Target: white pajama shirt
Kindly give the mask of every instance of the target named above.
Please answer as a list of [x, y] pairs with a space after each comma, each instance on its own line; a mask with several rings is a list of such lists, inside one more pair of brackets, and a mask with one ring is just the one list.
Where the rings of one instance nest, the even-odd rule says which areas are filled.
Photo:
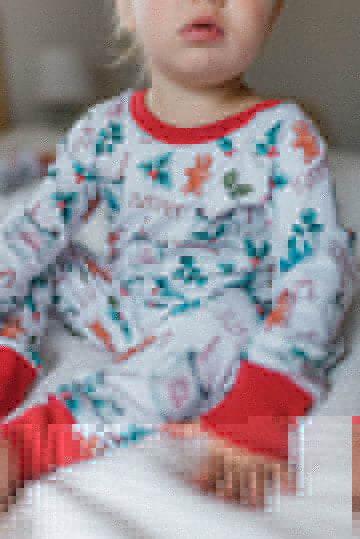
[[[19, 405], [47, 358], [40, 358], [37, 349], [48, 323], [48, 308], [53, 303], [69, 329], [114, 353], [113, 367], [96, 371], [93, 376], [63, 384], [45, 402], [27, 410], [23, 415], [0, 426], [1, 434], [23, 445], [22, 476], [26, 480], [54, 468], [95, 456], [94, 443], [106, 450], [145, 436], [162, 423], [201, 417], [204, 425], [235, 443], [273, 457], [287, 459], [289, 426], [321, 404], [331, 388], [336, 367], [344, 354], [344, 341], [340, 327], [360, 283], [354, 252], [355, 234], [338, 223], [335, 193], [329, 170], [326, 143], [312, 122], [296, 104], [271, 99], [220, 121], [194, 128], [180, 128], [161, 122], [145, 106], [146, 91], [130, 90], [93, 107], [76, 122], [57, 145], [57, 157], [31, 201], [11, 213], [0, 230], [0, 414], [2, 420]], [[108, 224], [104, 254], [100, 256], [71, 240], [101, 202]], [[81, 451], [79, 438], [89, 446], [88, 453]]]

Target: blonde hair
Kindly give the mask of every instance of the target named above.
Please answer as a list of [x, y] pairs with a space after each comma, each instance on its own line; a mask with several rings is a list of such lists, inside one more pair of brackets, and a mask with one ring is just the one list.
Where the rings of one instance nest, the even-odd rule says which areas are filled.
[[131, 87], [137, 90], [142, 90], [151, 86], [151, 74], [145, 57], [143, 48], [136, 38], [135, 32], [129, 32], [120, 19], [120, 16], [116, 0], [114, 0], [115, 4], [113, 9], [112, 20], [112, 26], [110, 31], [109, 40], [113, 44], [108, 54], [114, 58], [109, 64], [105, 64], [105, 67], [111, 70], [115, 70], [121, 65], [128, 63], [136, 66], [136, 72], [135, 79]]
[[[128, 63], [136, 66], [136, 72], [135, 79], [131, 87], [137, 90], [142, 90], [151, 86], [151, 72], [148, 66], [142, 45], [137, 41], [135, 32], [129, 32], [125, 26], [121, 22], [116, 0], [112, 0], [115, 2], [112, 18], [112, 26], [110, 31], [109, 40], [112, 46], [108, 54], [114, 58], [109, 64], [105, 64], [105, 67], [111, 70], [116, 70], [121, 64]], [[230, 91], [234, 90], [249, 91], [251, 94], [251, 90], [243, 80], [244, 73], [227, 82], [227, 86]], [[274, 0], [274, 10], [270, 25], [277, 18], [283, 8], [284, 0]]]

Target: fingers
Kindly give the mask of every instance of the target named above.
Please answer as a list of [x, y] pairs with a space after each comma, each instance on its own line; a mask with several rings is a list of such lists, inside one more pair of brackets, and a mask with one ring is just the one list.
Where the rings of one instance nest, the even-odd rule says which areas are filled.
[[276, 478], [277, 474], [283, 485], [287, 487], [286, 492], [291, 491], [291, 487], [293, 483], [293, 478], [294, 470], [290, 468], [291, 474], [288, 470], [288, 464], [283, 462], [274, 464], [272, 461], [262, 461], [255, 457], [241, 455], [241, 456], [232, 454], [231, 448], [214, 446], [209, 454], [208, 459], [204, 462], [204, 466], [199, 480], [195, 484], [205, 491], [212, 491], [219, 497], [224, 499], [247, 504], [254, 508], [264, 509], [265, 505], [265, 488], [273, 488], [273, 482]]
[[222, 451], [216, 446], [210, 445], [208, 455], [204, 456], [205, 457], [202, 461], [198, 478], [198, 482], [201, 489], [205, 491], [216, 491], [218, 487], [218, 482], [223, 480], [224, 474], [224, 459]]
[[[275, 480], [279, 482], [282, 494], [296, 494], [297, 486], [296, 466], [285, 461], [251, 454], [246, 449], [234, 448], [228, 445], [226, 441], [218, 438], [214, 439], [209, 438], [208, 455], [204, 455], [198, 474], [192, 477], [192, 484], [205, 492], [212, 491], [219, 497], [247, 503], [251, 506], [264, 508], [265, 502], [265, 485], [273, 489]], [[200, 422], [196, 421], [191, 423], [169, 423], [160, 427], [160, 431], [165, 431], [172, 436], [182, 439], [190, 438], [203, 435], [207, 436], [207, 432], [202, 430]]]
[[206, 432], [202, 431], [199, 422], [195, 422], [193, 423], [168, 423], [160, 426], [160, 432], [166, 432], [170, 435], [181, 439], [187, 439], [200, 436], [203, 437], [207, 436]]
[[[232, 468], [225, 472], [223, 494], [225, 498], [232, 499], [237, 502], [241, 502], [248, 499], [249, 479], [248, 470], [236, 468]], [[222, 495], [222, 492], [219, 493]]]
[[268, 467], [261, 464], [255, 464], [249, 471], [248, 475], [249, 477], [249, 484], [248, 497], [250, 505], [254, 507], [259, 507], [263, 508], [265, 503], [265, 481], [270, 477], [271, 480], [271, 468]]
[[273, 480], [278, 482], [280, 485], [280, 490], [282, 494], [296, 494], [297, 490], [297, 472], [296, 465], [290, 464], [286, 462], [279, 463], [274, 463], [272, 467]]
[[266, 465], [265, 470], [263, 464], [256, 462], [250, 457], [243, 456], [239, 457], [233, 454], [232, 449], [224, 447], [214, 446], [203, 466], [198, 481], [195, 481], [195, 485], [199, 486], [204, 491], [212, 491], [219, 497], [225, 500], [231, 500], [248, 504], [254, 507], [264, 508], [265, 480], [271, 478], [271, 465]]

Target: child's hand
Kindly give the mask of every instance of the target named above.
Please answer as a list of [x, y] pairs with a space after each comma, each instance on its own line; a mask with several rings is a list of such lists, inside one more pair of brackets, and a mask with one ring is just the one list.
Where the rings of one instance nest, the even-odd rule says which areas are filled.
[[16, 490], [20, 483], [19, 479], [20, 471], [18, 455], [14, 452], [8, 441], [0, 437], [0, 513], [8, 511], [8, 505], [16, 502]]
[[198, 478], [193, 478], [194, 484], [199, 486], [204, 491], [215, 491], [217, 496], [227, 499], [233, 499], [240, 503], [247, 500], [251, 507], [264, 507], [265, 481], [273, 482], [275, 478], [279, 480], [282, 493], [296, 493], [296, 470], [290, 470], [288, 462], [249, 452], [246, 448], [231, 445], [231, 442], [218, 437], [215, 433], [209, 432], [197, 421], [190, 423], [176, 423], [166, 425], [160, 428], [176, 437], [187, 438], [206, 435], [210, 442], [208, 455], [204, 462]]

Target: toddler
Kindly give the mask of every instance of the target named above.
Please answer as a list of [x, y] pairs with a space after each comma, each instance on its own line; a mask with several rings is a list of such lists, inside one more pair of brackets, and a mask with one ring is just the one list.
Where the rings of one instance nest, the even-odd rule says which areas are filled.
[[[331, 388], [332, 373], [345, 352], [340, 327], [360, 282], [354, 255], [354, 233], [338, 224], [335, 193], [329, 174], [326, 143], [309, 117], [294, 103], [262, 97], [241, 82], [243, 74], [259, 54], [283, 5], [278, 0], [118, 0], [119, 17], [128, 31], [139, 38], [150, 61], [152, 87], [141, 91], [129, 90], [92, 108], [73, 125], [57, 145], [57, 157], [30, 203], [10, 214], [0, 230], [0, 404], [2, 447], [11, 464], [8, 470], [3, 455], [0, 475], [6, 498], [14, 486], [62, 467], [103, 454], [130, 442], [137, 442], [169, 425], [186, 435], [185, 426], [208, 435], [213, 444], [208, 461], [207, 484], [223, 478], [224, 492], [236, 498], [247, 488], [252, 501], [263, 492], [264, 479], [289, 460], [289, 432], [296, 429], [297, 417], [309, 416], [322, 403]], [[22, 403], [47, 358], [39, 358], [39, 343], [46, 331], [51, 304], [70, 331], [113, 353], [111, 366], [60, 385], [47, 399], [7, 422], [6, 417]], [[72, 239], [102, 201], [108, 225], [104, 255], [97, 255]], [[247, 484], [240, 481], [240, 471], [246, 471]], [[262, 480], [249, 472], [262, 469]], [[219, 471], [213, 456], [220, 453]]]

